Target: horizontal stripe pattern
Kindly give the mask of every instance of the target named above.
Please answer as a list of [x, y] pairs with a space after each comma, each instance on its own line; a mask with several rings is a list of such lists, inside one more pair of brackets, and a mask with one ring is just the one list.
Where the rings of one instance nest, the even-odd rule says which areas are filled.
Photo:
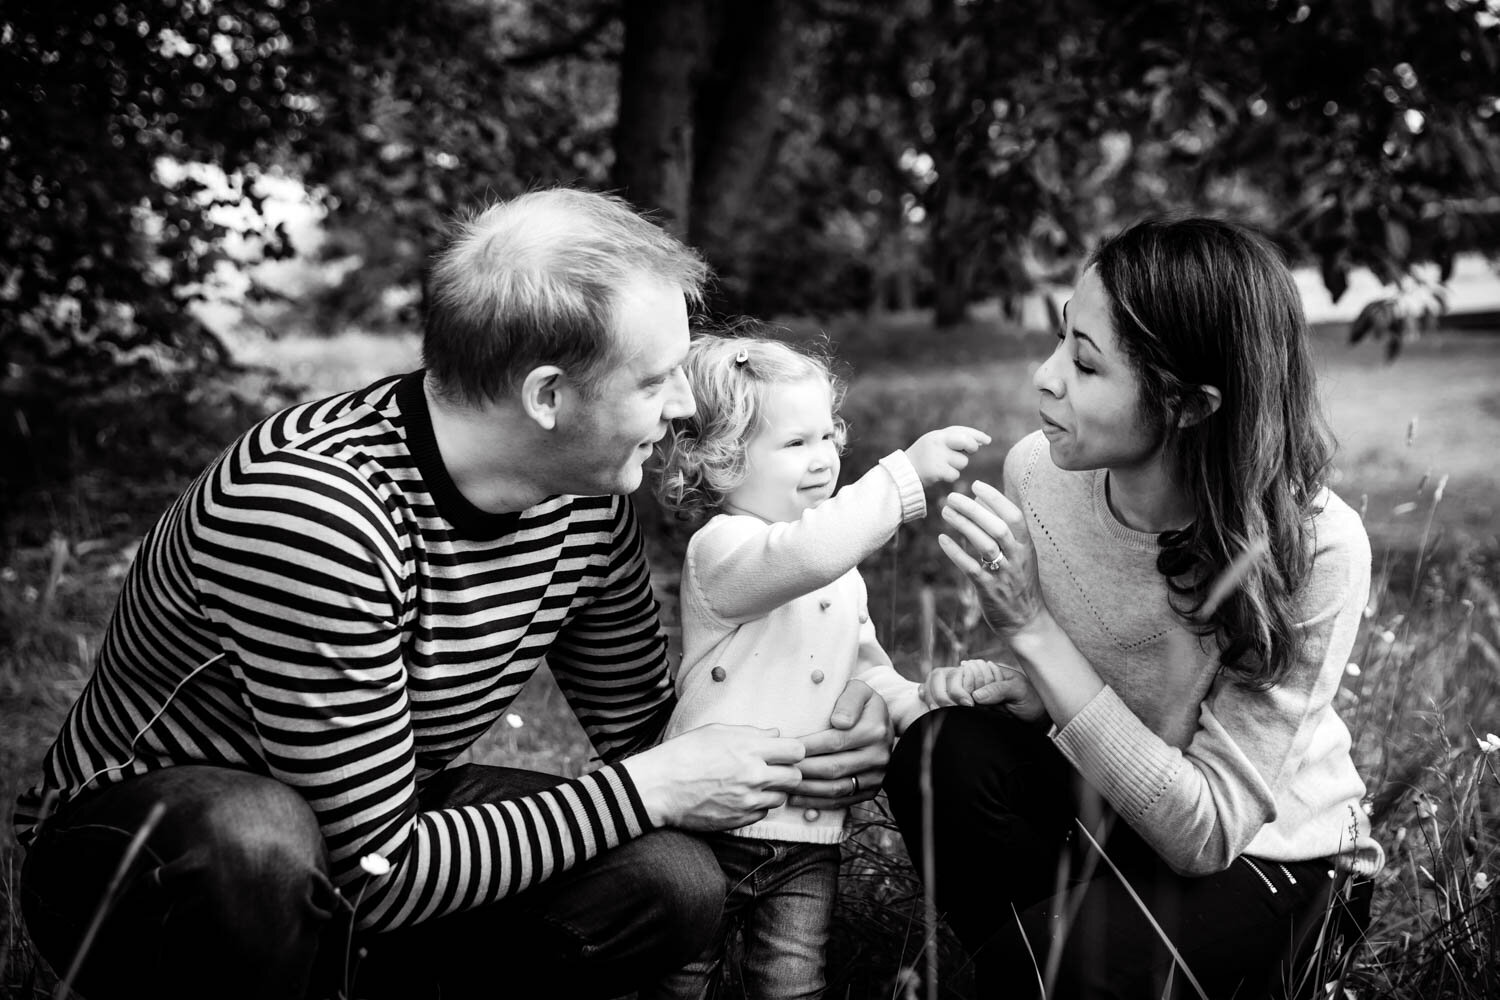
[[[180, 497], [146, 536], [125, 582], [92, 676], [44, 761], [42, 780], [17, 803], [16, 830], [23, 844], [33, 839], [42, 801], [172, 764], [213, 764], [268, 774], [300, 790], [321, 820], [336, 883], [359, 886], [363, 855], [381, 853], [393, 870], [361, 896], [361, 926], [378, 930], [401, 926], [508, 896], [645, 831], [650, 823], [626, 772], [614, 762], [657, 741], [672, 707], [665, 648], [638, 525], [624, 497], [555, 497], [503, 521], [503, 528], [481, 537], [456, 529], [428, 488], [410, 431], [427, 418], [399, 388], [420, 372], [277, 413], [249, 430]], [[535, 794], [478, 806], [420, 812], [417, 793], [423, 779], [453, 760], [505, 711], [544, 658], [604, 762], [598, 770]]]

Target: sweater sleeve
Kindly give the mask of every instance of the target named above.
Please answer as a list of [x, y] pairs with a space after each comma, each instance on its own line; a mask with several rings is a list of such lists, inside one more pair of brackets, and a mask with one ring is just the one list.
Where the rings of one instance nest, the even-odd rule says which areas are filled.
[[859, 646], [853, 678], [866, 682], [885, 701], [897, 735], [902, 735], [916, 719], [927, 711], [928, 707], [920, 698], [920, 685], [899, 674], [877, 637], [875, 627], [866, 613], [860, 627]]
[[[232, 671], [242, 680], [268, 773], [301, 793], [319, 818], [335, 883], [363, 886], [358, 924], [375, 931], [403, 926], [514, 894], [645, 831], [651, 823], [627, 772], [612, 765], [538, 793], [476, 806], [425, 811], [418, 806], [413, 732], [400, 620], [408, 596], [402, 568], [402, 532], [362, 477], [337, 461], [306, 453], [284, 452], [252, 459], [232, 455], [193, 511], [199, 598]], [[374, 852], [391, 864], [390, 874], [373, 879], [362, 871], [359, 859]], [[275, 490], [275, 504], [267, 504], [243, 484]]]
[[607, 576], [598, 594], [581, 612], [573, 614], [548, 652], [548, 662], [561, 689], [603, 760], [612, 762], [656, 744], [675, 706], [664, 633], [659, 618], [659, 608], [651, 589], [649, 569], [638, 521], [628, 497], [618, 496], [614, 501]]
[[1316, 545], [1312, 571], [1299, 592], [1298, 650], [1284, 679], [1269, 691], [1249, 691], [1221, 672], [1199, 710], [1198, 727], [1185, 749], [1179, 751], [1152, 733], [1109, 687], [1104, 689], [1055, 736], [1057, 745], [1082, 774], [1126, 818], [1174, 869], [1185, 874], [1202, 874], [1225, 869], [1276, 814], [1276, 803], [1330, 706], [1354, 643], [1370, 585], [1369, 543], [1356, 516], [1341, 504], [1335, 517], [1315, 519]]
[[793, 522], [766, 524], [750, 517], [719, 517], [699, 531], [690, 542], [688, 556], [691, 571], [684, 576], [695, 581], [708, 612], [726, 624], [740, 624], [763, 616], [785, 603], [837, 580], [888, 541], [901, 522], [925, 515], [925, 499], [919, 478], [904, 452], [895, 452], [880, 461], [879, 466]]

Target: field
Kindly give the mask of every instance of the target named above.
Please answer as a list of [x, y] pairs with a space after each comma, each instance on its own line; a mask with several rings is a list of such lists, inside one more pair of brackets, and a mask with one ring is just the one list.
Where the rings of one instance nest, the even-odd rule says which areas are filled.
[[[1346, 346], [1340, 327], [1325, 327], [1316, 338], [1325, 397], [1340, 444], [1336, 490], [1364, 513], [1376, 555], [1376, 589], [1341, 699], [1390, 862], [1376, 884], [1375, 922], [1350, 971], [1319, 970], [1316, 992], [1329, 982], [1357, 997], [1500, 997], [1500, 896], [1489, 884], [1500, 877], [1500, 756], [1479, 744], [1500, 722], [1500, 347], [1497, 335], [1441, 332], [1416, 342], [1392, 365], [1372, 345]], [[266, 376], [245, 376], [231, 394], [205, 394], [169, 417], [122, 413], [75, 427], [64, 462], [53, 451], [70, 436], [35, 432], [38, 486], [20, 497], [0, 541], [0, 794], [8, 802], [33, 773], [60, 718], [83, 683], [135, 539], [161, 504], [262, 405], [350, 386], [417, 365], [411, 341], [347, 336], [252, 345], [245, 354], [306, 387], [287, 394]], [[918, 321], [830, 327], [839, 355], [856, 373], [845, 410], [852, 429], [845, 479], [932, 427], [953, 422], [977, 424], [997, 440], [972, 468], [972, 476], [997, 483], [1005, 446], [1035, 426], [1030, 370], [1048, 347], [1048, 337], [997, 332], [989, 321], [940, 335]], [[918, 890], [895, 837], [873, 810], [846, 861], [838, 937], [830, 963], [836, 996], [897, 996], [935, 965], [944, 995], [961, 997], [966, 980], [959, 956], [939, 937], [936, 963], [921, 925]], [[933, 522], [909, 527], [866, 568], [885, 643], [908, 674], [988, 644], [933, 542], [938, 527]], [[574, 774], [591, 754], [555, 688], [542, 681], [520, 698], [511, 716], [471, 751], [475, 758]], [[13, 914], [17, 860], [8, 825], [0, 829], [1, 998], [48, 995], [52, 979], [33, 962]], [[654, 546], [658, 589], [669, 612], [682, 531], [645, 501], [639, 505]]]

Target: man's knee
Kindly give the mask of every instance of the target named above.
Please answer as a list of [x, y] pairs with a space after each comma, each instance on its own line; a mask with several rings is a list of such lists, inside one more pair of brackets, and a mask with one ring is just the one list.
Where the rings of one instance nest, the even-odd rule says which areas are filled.
[[326, 853], [321, 828], [309, 805], [293, 788], [268, 778], [237, 784], [230, 794], [192, 804], [193, 814], [181, 817], [183, 835], [191, 845], [212, 852], [222, 868], [232, 877], [259, 881], [286, 871], [327, 873]]
[[[121, 889], [91, 950], [80, 981], [92, 996], [133, 995], [149, 981], [160, 996], [200, 995], [201, 984], [220, 978], [234, 981], [223, 996], [297, 995], [335, 902], [319, 827], [309, 807], [294, 790], [270, 779], [220, 769], [182, 768], [161, 771], [111, 787], [59, 816], [29, 853], [23, 896], [38, 945], [54, 965], [69, 963], [91, 918], [151, 806], [165, 806], [121, 883]], [[156, 954], [170, 969], [150, 972], [157, 980], [131, 978], [139, 954]]]
[[632, 843], [638, 854], [634, 868], [635, 890], [662, 947], [674, 953], [664, 962], [668, 967], [694, 959], [711, 941], [721, 915], [727, 891], [724, 875], [710, 848], [698, 838], [675, 830], [657, 830]]

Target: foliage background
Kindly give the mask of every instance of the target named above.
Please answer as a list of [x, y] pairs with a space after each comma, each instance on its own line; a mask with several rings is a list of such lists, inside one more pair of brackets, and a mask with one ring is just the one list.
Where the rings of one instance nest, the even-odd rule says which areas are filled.
[[[1350, 323], [1317, 332], [1325, 394], [1342, 440], [1339, 491], [1367, 512], [1381, 582], [1344, 696], [1392, 862], [1378, 887], [1376, 930], [1347, 986], [1355, 996], [1495, 996], [1495, 850], [1499, 778], [1475, 740], [1500, 727], [1495, 441], [1500, 439], [1495, 322], [1465, 334], [1440, 315], [1457, 253], [1494, 253], [1500, 234], [1500, 2], [1489, 0], [891, 0], [138, 0], [10, 1], [0, 11], [0, 561], [0, 785], [5, 800], [29, 774], [84, 679], [134, 541], [171, 497], [238, 431], [272, 407], [413, 366], [426, 260], [453, 213], [537, 186], [562, 183], [619, 191], [707, 253], [719, 275], [710, 312], [779, 316], [792, 338], [826, 334], [853, 372], [851, 473], [942, 421], [976, 421], [1007, 443], [1032, 426], [1028, 372], [1048, 341], [1049, 305], [1101, 234], [1150, 211], [1211, 211], [1265, 228], [1339, 300], [1356, 266], [1371, 269], [1387, 291]], [[923, 978], [919, 901], [899, 846], [875, 816], [848, 861], [836, 962], [850, 995], [892, 995]], [[867, 567], [888, 643], [908, 671], [985, 645], [924, 524]], [[541, 686], [475, 754], [573, 772], [588, 758], [557, 692]], [[1, 996], [45, 996], [53, 983], [31, 957], [14, 915], [15, 851], [0, 833]], [[667, 605], [681, 529], [641, 499]], [[945, 947], [940, 981], [952, 996], [963, 989], [962, 960]], [[999, 449], [974, 474], [998, 477]]]

